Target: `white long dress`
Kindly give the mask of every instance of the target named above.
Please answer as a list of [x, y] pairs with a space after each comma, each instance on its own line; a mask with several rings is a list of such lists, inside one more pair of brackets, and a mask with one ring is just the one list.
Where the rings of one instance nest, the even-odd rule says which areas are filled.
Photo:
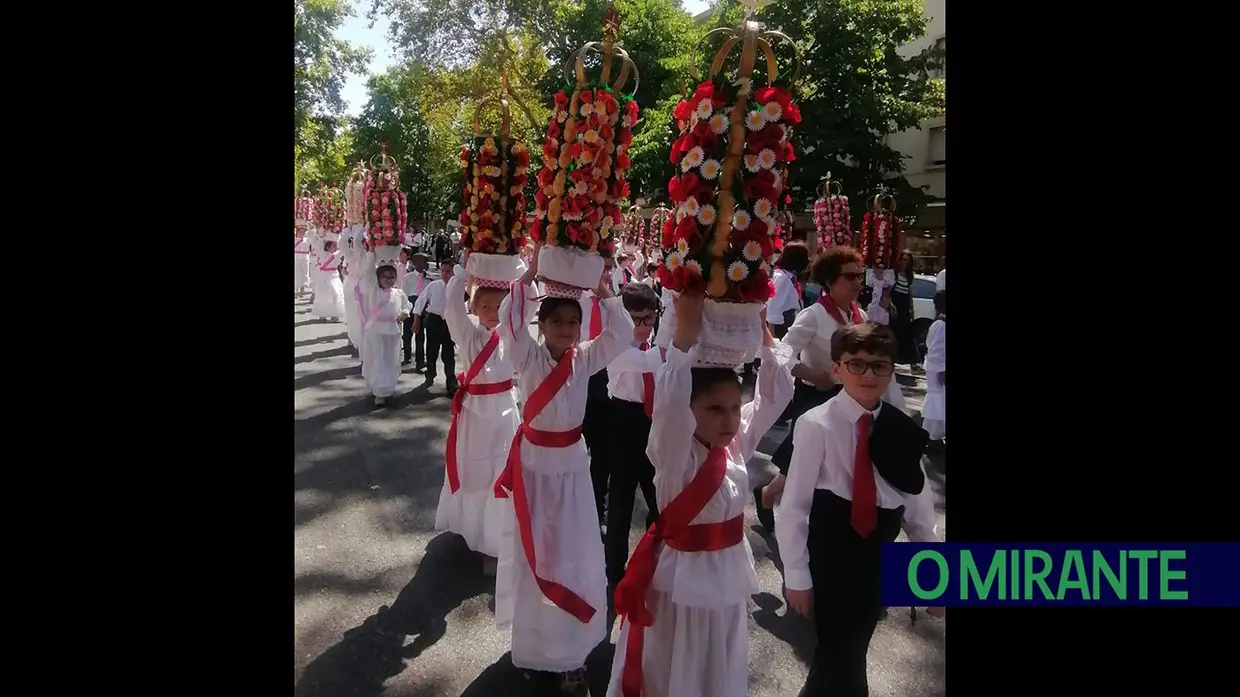
[[[363, 253], [362, 242], [364, 235], [359, 225], [355, 228], [347, 228], [341, 244], [345, 245], [343, 251], [346, 263], [346, 274], [343, 285], [346, 331], [349, 342], [360, 351], [363, 338], [364, 311], [361, 305], [364, 298], [358, 291], [365, 288], [360, 285], [364, 276], [369, 275], [373, 278], [373, 265], [364, 261], [364, 257], [374, 257]], [[349, 237], [352, 237], [352, 247], [349, 246]], [[397, 289], [401, 286], [398, 278]]]
[[[541, 578], [559, 583], [578, 595], [596, 611], [586, 624], [546, 599], [538, 586], [517, 533], [512, 535], [512, 544], [503, 551], [512, 556], [507, 568], [502, 556], [497, 570], [497, 598], [510, 586], [515, 600], [511, 620], [511, 662], [519, 668], [560, 673], [582, 668], [590, 651], [607, 637], [607, 586], [603, 549], [584, 439], [578, 439], [572, 446], [561, 448], [539, 447], [524, 439], [521, 445], [522, 472], [531, 518], [533, 541]], [[606, 330], [596, 339], [579, 343], [572, 359], [572, 376], [529, 425], [543, 431], [565, 431], [580, 427], [584, 417], [589, 378], [631, 345], [634, 324], [617, 296], [602, 301]], [[544, 345], [534, 340], [528, 326], [538, 307], [532, 287], [517, 285], [501, 305], [499, 333], [505, 354], [512, 363], [524, 393], [528, 398], [557, 365]]]
[[[435, 519], [435, 530], [448, 530], [462, 536], [470, 549], [492, 557], [499, 557], [505, 531], [506, 518], [512, 515], [511, 500], [494, 497], [494, 485], [504, 468], [512, 440], [520, 421], [516, 391], [511, 388], [498, 394], [469, 394], [464, 397], [456, 421], [455, 459], [460, 488], [452, 492], [446, 472]], [[475, 361], [494, 333], [479, 324], [477, 319], [467, 314], [464, 297], [468, 274], [462, 270], [449, 281], [446, 288], [444, 316], [467, 379]], [[474, 386], [512, 381], [513, 367], [506, 357], [502, 345], [498, 345], [469, 383]], [[513, 600], [510, 589], [496, 589], [496, 617], [511, 617]]]
[[[644, 629], [642, 668], [642, 697], [745, 697], [748, 693], [748, 598], [759, 591], [752, 551], [746, 538], [723, 551], [681, 552], [663, 544], [646, 602], [654, 617], [653, 625]], [[667, 350], [667, 359], [656, 375], [652, 424], [646, 452], [655, 468], [654, 483], [661, 511], [689, 485], [710, 452], [693, 437], [697, 426], [690, 407], [693, 355], [672, 347]], [[740, 430], [727, 448], [726, 475], [715, 495], [693, 520], [693, 524], [719, 523], [743, 514], [750, 490], [746, 466], [761, 440], [793, 397], [794, 381], [789, 370], [794, 363], [794, 350], [779, 341], [771, 348], [762, 347], [757, 354], [761, 360], [754, 400], [742, 407]], [[607, 697], [619, 697], [631, 624], [626, 620], [617, 643]]]
[[308, 240], [304, 237], [295, 237], [294, 259], [295, 283], [295, 293], [301, 293], [310, 285], [309, 264], [309, 258], [310, 244]]
[[319, 272], [312, 311], [315, 316], [322, 318], [344, 318], [344, 305], [343, 286], [338, 273], [339, 266], [343, 259], [341, 254], [338, 250], [323, 258], [322, 262], [317, 265]]
[[[412, 310], [412, 306], [402, 289], [397, 286], [386, 289], [379, 288], [373, 273], [363, 274], [360, 283], [365, 301], [365, 315], [361, 319], [363, 338], [361, 351], [363, 356], [362, 375], [373, 395], [377, 397], [388, 397], [393, 395], [401, 372], [400, 361], [402, 326], [397, 317], [402, 314], [408, 315]], [[359, 266], [369, 267], [363, 262]]]
[[927, 351], [924, 364], [927, 382], [927, 389], [922, 411], [923, 425], [933, 441], [944, 438], [946, 434], [946, 386], [939, 383], [939, 373], [946, 372], [946, 322], [940, 319], [935, 321], [929, 328], [926, 341]]

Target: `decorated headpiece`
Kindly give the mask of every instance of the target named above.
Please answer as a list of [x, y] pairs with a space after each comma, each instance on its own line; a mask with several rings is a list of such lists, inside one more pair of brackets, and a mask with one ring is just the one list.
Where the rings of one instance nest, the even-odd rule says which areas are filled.
[[319, 193], [315, 198], [315, 212], [314, 219], [315, 225], [319, 228], [329, 241], [339, 242], [339, 234], [343, 227], [344, 218], [342, 190], [332, 181], [331, 185], [320, 185]]
[[[491, 98], [480, 101], [474, 115], [474, 136], [471, 143], [462, 148], [461, 157], [464, 173], [463, 204], [459, 220], [462, 232], [461, 245], [471, 250], [466, 270], [481, 287], [505, 288], [522, 274], [519, 254], [524, 244], [525, 195], [524, 190], [528, 177], [530, 155], [524, 144], [510, 135], [511, 115], [507, 98]], [[485, 106], [499, 106], [501, 118], [498, 136], [484, 132], [479, 120]], [[511, 92], [505, 75], [504, 88]]]
[[[747, 19], [739, 29], [717, 28], [702, 38], [723, 32], [728, 37], [712, 61], [710, 79], [699, 84], [692, 95], [678, 104], [674, 116], [685, 124], [681, 136], [672, 144], [671, 159], [680, 172], [669, 182], [669, 194], [675, 208], [674, 216], [664, 224], [662, 243], [667, 254], [659, 275], [664, 285], [675, 290], [701, 288], [714, 300], [748, 303], [763, 303], [770, 297], [768, 259], [773, 253], [772, 238], [780, 208], [784, 205], [785, 166], [796, 157], [790, 142], [791, 127], [800, 122], [800, 113], [785, 82], [777, 82], [777, 66], [770, 39], [793, 42], [783, 33], [764, 30], [757, 22]], [[720, 72], [729, 53], [739, 42], [741, 49], [737, 84], [726, 81]], [[761, 50], [766, 58], [766, 86], [751, 91], [756, 53]]]
[[[694, 360], [701, 365], [737, 365], [762, 342], [761, 309], [772, 292], [767, 260], [773, 255], [773, 236], [780, 211], [786, 203], [787, 165], [796, 158], [790, 140], [791, 128], [801, 121], [789, 87], [796, 79], [796, 69], [787, 82], [777, 80], [777, 62], [770, 42], [776, 39], [796, 48], [791, 39], [780, 32], [766, 30], [752, 18], [752, 12], [767, 2], [747, 0], [751, 12], [739, 28], [716, 28], [702, 38], [724, 33], [726, 39], [712, 60], [708, 80], [699, 84], [692, 95], [678, 103], [674, 115], [681, 126], [681, 135], [673, 144], [670, 157], [679, 172], [669, 183], [669, 195], [676, 212], [663, 226], [662, 245], [666, 254], [658, 273], [664, 286], [672, 291], [706, 291], [702, 325]], [[725, 79], [721, 71], [733, 48], [740, 45], [736, 84]], [[755, 60], [760, 50], [766, 59], [766, 86], [753, 90]]]
[[[568, 287], [591, 288], [596, 285], [604, 267], [603, 257], [613, 255], [615, 240], [611, 229], [624, 221], [620, 203], [630, 192], [624, 175], [630, 166], [629, 148], [639, 109], [632, 97], [641, 81], [636, 66], [623, 49], [615, 45], [619, 28], [619, 14], [611, 7], [605, 14], [604, 41], [584, 44], [565, 67], [575, 67], [575, 86], [556, 94], [543, 148], [544, 166], [539, 175], [535, 201], [538, 220], [530, 232], [535, 240], [544, 242], [538, 263], [542, 277]], [[585, 60], [591, 51], [601, 54], [601, 70], [597, 78], [587, 78]], [[617, 79], [611, 81], [611, 69], [618, 58], [621, 67]], [[634, 80], [633, 90], [625, 93], [624, 89], [631, 74]]]
[[400, 247], [391, 245], [378, 246], [375, 250], [375, 258], [376, 268], [387, 266], [396, 268], [398, 263]]
[[871, 199], [871, 207], [865, 214], [862, 221], [860, 235], [860, 252], [866, 268], [881, 271], [893, 268], [902, 251], [904, 241], [899, 219], [896, 213], [897, 204], [894, 196], [881, 191]]
[[819, 187], [819, 197], [815, 203], [813, 211], [819, 249], [826, 249], [835, 245], [844, 246], [852, 246], [851, 220], [848, 197], [842, 194], [842, 185], [837, 181], [831, 180], [831, 173], [828, 172], [825, 180]]
[[399, 247], [402, 234], [407, 226], [407, 195], [399, 190], [399, 175], [396, 161], [387, 154], [387, 143], [381, 143], [381, 152], [371, 158], [369, 170], [365, 173], [363, 194], [366, 201], [365, 214], [368, 227], [365, 239], [371, 249], [383, 246]]
[[365, 183], [367, 172], [364, 162], [359, 161], [350, 174], [345, 187], [345, 216], [346, 224], [351, 227], [365, 224], [365, 208], [364, 204], [365, 190]]
[[308, 188], [303, 187], [301, 195], [295, 198], [295, 226], [303, 229], [310, 225], [313, 215], [315, 204], [315, 200]]

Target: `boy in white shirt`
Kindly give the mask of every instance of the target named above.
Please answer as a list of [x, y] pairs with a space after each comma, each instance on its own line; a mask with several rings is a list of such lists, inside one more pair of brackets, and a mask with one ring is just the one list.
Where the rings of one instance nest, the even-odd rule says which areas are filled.
[[[882, 400], [892, 378], [899, 342], [886, 326], [867, 322], [839, 327], [831, 338], [831, 373], [843, 390], [825, 403], [806, 412], [796, 423], [794, 450], [775, 530], [784, 567], [788, 608], [813, 619], [817, 632], [817, 644], [801, 697], [825, 695], [851, 697], [868, 695], [866, 660], [869, 644], [883, 609], [881, 594], [881, 545], [895, 540], [902, 526], [911, 541], [937, 542], [935, 509], [920, 462], [929, 437], [907, 414]], [[930, 612], [941, 617], [941, 608]]]
[[649, 512], [646, 519], [647, 528], [657, 519], [658, 509], [654, 484], [654, 469], [646, 452], [650, 433], [655, 375], [663, 361], [664, 350], [651, 344], [652, 333], [658, 320], [660, 299], [649, 286], [636, 281], [625, 286], [621, 294], [624, 307], [634, 322], [633, 345], [607, 366], [610, 429], [610, 465], [606, 517], [607, 531], [605, 546], [608, 582], [614, 587], [622, 580], [629, 555], [629, 539], [636, 489], [640, 487]]
[[436, 375], [436, 362], [442, 351], [442, 359], [448, 394], [454, 394], [458, 386], [455, 368], [455, 345], [453, 341], [444, 316], [446, 305], [446, 284], [453, 277], [454, 265], [451, 260], [442, 260], [439, 267], [441, 278], [428, 284], [414, 306], [414, 321], [413, 332], [418, 332], [424, 323], [426, 328], [427, 356], [425, 378], [424, 384], [428, 385], [434, 382]]

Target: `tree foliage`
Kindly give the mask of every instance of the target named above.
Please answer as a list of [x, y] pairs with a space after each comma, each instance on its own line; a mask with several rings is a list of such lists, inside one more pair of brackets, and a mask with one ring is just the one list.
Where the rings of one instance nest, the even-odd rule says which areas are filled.
[[349, 43], [335, 38], [334, 33], [353, 12], [351, 0], [296, 0], [294, 10], [294, 139], [296, 180], [302, 184], [311, 185], [322, 169], [331, 169], [332, 159], [342, 147], [338, 141], [346, 129], [342, 117], [345, 106], [340, 94], [346, 75], [350, 73], [364, 74], [371, 55], [370, 49], [353, 47]]

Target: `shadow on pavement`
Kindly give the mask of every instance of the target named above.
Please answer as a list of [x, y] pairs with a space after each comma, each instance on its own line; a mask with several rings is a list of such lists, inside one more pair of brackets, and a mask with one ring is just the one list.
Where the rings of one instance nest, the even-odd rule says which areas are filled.
[[294, 358], [294, 365], [312, 362], [321, 359], [342, 356], [350, 356], [354, 355], [353, 349], [347, 345], [344, 345], [322, 351], [313, 352], [302, 356]]
[[[461, 537], [444, 532], [431, 540], [413, 578], [401, 591], [391, 606], [383, 605], [360, 626], [345, 632], [343, 639], [310, 663], [295, 688], [295, 697], [379, 697], [384, 691], [384, 682], [405, 670], [405, 660], [414, 660], [443, 637], [447, 629], [446, 616], [464, 602], [493, 588], [494, 580], [483, 575], [479, 557], [468, 549]], [[405, 638], [412, 635], [417, 636], [409, 645], [404, 644]], [[419, 694], [442, 694], [418, 689]]]
[[[512, 665], [511, 652], [507, 652], [493, 664], [489, 666], [461, 693], [460, 697], [561, 697], [558, 674], [524, 670]], [[586, 663], [590, 695], [600, 697], [606, 694], [615, 648], [609, 641], [604, 641], [591, 652]]]
[[807, 666], [812, 657], [816, 641], [816, 634], [810, 621], [792, 613], [781, 616], [776, 612], [785, 605], [779, 598], [768, 592], [761, 592], [751, 597], [759, 607], [752, 614], [757, 625], [791, 647], [796, 658]]
[[322, 337], [298, 340], [294, 342], [294, 347], [298, 348], [321, 343], [329, 343], [333, 341], [343, 340], [347, 338], [347, 332], [339, 332], [341, 333]]

